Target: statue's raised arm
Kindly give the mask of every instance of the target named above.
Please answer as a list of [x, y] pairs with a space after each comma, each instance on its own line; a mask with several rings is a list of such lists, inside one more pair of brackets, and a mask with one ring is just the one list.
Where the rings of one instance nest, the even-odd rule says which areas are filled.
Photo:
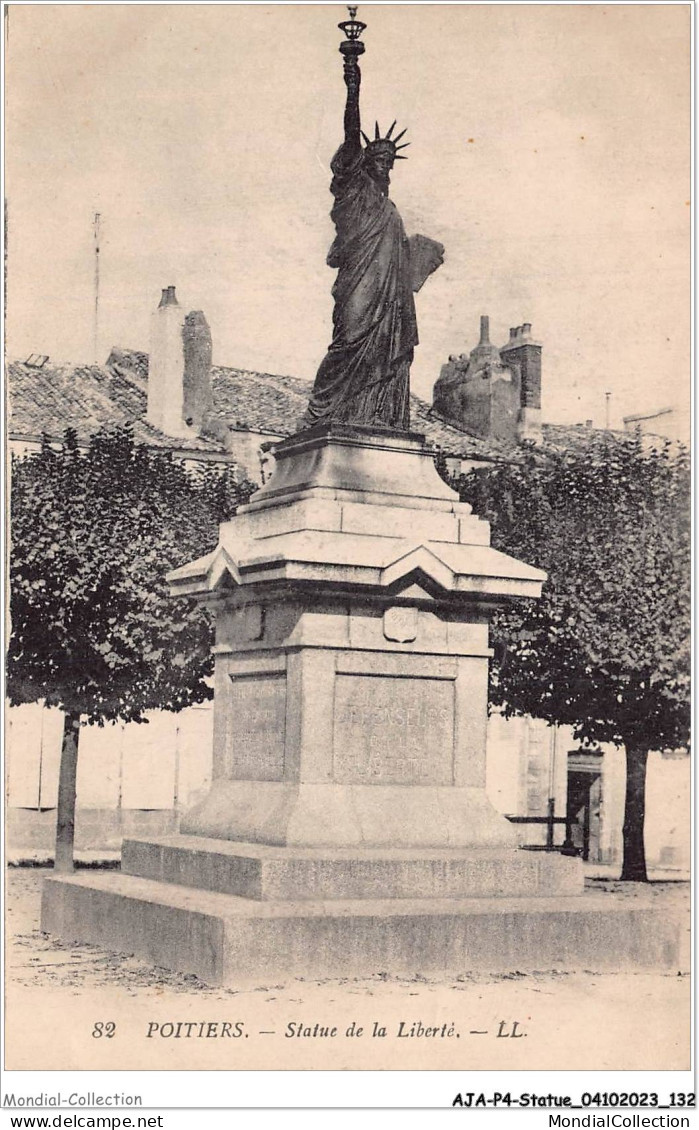
[[344, 79], [347, 90], [346, 103], [344, 117], [344, 146], [348, 150], [357, 152], [361, 151], [361, 129], [360, 120], [359, 97], [361, 82], [361, 72], [355, 55], [345, 55], [344, 70]]

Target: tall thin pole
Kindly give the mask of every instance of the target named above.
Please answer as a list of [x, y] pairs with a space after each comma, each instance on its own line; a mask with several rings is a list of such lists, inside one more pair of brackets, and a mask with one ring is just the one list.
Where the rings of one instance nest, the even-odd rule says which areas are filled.
[[606, 430], [610, 430], [610, 411], [611, 391], [605, 392], [606, 406]]
[[99, 364], [98, 345], [99, 323], [99, 294], [100, 272], [100, 227], [101, 217], [100, 213], [95, 213], [93, 225], [94, 247], [94, 322], [93, 357], [95, 364]]

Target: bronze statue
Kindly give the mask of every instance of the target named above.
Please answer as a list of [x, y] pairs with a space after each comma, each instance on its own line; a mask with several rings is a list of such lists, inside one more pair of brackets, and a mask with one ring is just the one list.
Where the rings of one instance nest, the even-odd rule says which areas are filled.
[[354, 19], [356, 9], [350, 8], [350, 20], [340, 25], [347, 37], [340, 47], [344, 60], [344, 78], [347, 89], [343, 142], [330, 163], [333, 174], [331, 189], [335, 201], [331, 214], [337, 233], [327, 258], [328, 265], [339, 270], [334, 286], [333, 340], [318, 371], [304, 421], [304, 427], [335, 421], [404, 430], [409, 428], [409, 371], [418, 337], [413, 294], [443, 261], [443, 245], [420, 235], [407, 239], [400, 215], [388, 195], [391, 169], [408, 143], [398, 145], [406, 130], [393, 137], [395, 121], [383, 138], [377, 122], [373, 141], [361, 130], [359, 104], [361, 75], [357, 60], [365, 46], [358, 38], [365, 25]]

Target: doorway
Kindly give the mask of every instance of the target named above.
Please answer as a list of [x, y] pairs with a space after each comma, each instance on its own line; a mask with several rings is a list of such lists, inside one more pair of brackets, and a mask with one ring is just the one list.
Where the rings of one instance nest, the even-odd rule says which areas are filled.
[[568, 759], [567, 794], [567, 803], [566, 814], [571, 826], [571, 838], [576, 849], [584, 861], [600, 862], [601, 858], [600, 825], [601, 821], [602, 777], [600, 764], [589, 764], [590, 753], [586, 751], [583, 758], [588, 764], [575, 764], [580, 757], [580, 753], [570, 753]]

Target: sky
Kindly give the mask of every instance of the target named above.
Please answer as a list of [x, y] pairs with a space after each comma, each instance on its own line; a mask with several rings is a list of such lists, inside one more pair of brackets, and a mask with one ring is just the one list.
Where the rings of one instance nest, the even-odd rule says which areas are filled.
[[[333, 273], [324, 261], [332, 238], [329, 160], [342, 138], [344, 95], [338, 22], [347, 16], [342, 4], [144, 4], [10, 5], [6, 28], [6, 192], [8, 212], [8, 356], [48, 353], [54, 360], [95, 361], [93, 216], [101, 213], [99, 357], [103, 363], [112, 346], [148, 350], [151, 317], [164, 286], [174, 284], [185, 308], [203, 310], [212, 328], [214, 363], [313, 379], [331, 336]], [[443, 242], [446, 262], [416, 296], [420, 340], [412, 370], [412, 389], [427, 400], [444, 361], [476, 345], [480, 314], [489, 314], [493, 342], [504, 344], [510, 327], [529, 321], [543, 348], [543, 420], [604, 426], [608, 391], [612, 427], [626, 415], [671, 406], [687, 411], [690, 372], [690, 5], [364, 4], [358, 10], [365, 24], [361, 101], [363, 126], [399, 124], [411, 146], [393, 172], [391, 192], [407, 228]]]

